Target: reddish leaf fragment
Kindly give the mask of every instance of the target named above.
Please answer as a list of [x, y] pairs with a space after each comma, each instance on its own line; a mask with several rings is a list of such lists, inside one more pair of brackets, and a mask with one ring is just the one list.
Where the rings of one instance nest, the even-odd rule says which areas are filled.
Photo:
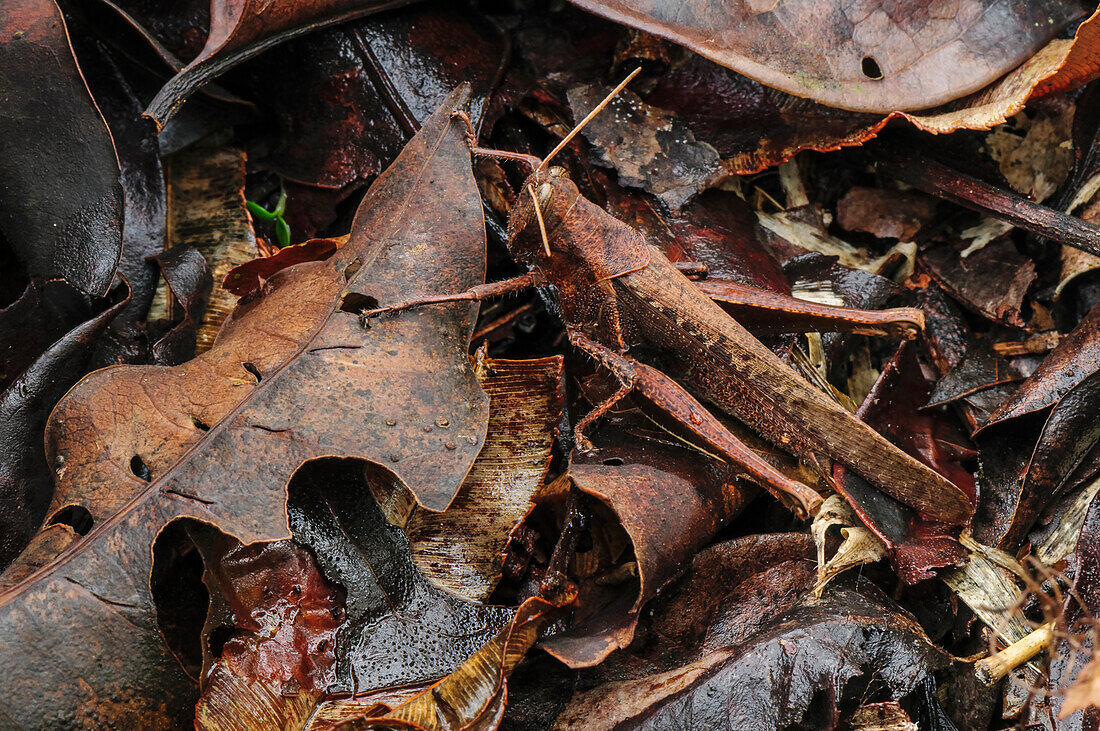
[[[964, 492], [973, 505], [976, 498], [975, 476], [966, 463], [973, 460], [976, 455], [967, 438], [946, 413], [922, 410], [932, 389], [922, 372], [912, 344], [904, 343], [886, 367], [857, 414], [905, 451], [947, 478]], [[957, 541], [961, 526], [940, 523], [921, 515], [878, 491], [850, 470], [837, 464], [834, 472], [835, 482], [864, 522], [887, 546], [889, 558], [903, 581], [910, 584], [931, 577], [932, 569], [965, 563], [967, 553]]]
[[262, 287], [263, 282], [282, 270], [300, 263], [327, 260], [341, 246], [347, 242], [347, 236], [336, 239], [330, 238], [315, 239], [299, 244], [281, 248], [272, 256], [258, 258], [235, 267], [226, 274], [221, 284], [224, 289], [237, 296], [243, 296], [253, 293]]

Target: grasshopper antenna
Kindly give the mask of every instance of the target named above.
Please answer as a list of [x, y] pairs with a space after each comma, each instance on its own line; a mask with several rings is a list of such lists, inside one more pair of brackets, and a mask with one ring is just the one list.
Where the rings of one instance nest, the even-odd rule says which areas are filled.
[[625, 88], [641, 71], [643, 67], [639, 66], [621, 82], [561, 140], [557, 146], [539, 163], [536, 172], [545, 167], [548, 162], [567, 146], [570, 141]]
[[549, 245], [547, 231], [538, 198], [532, 186], [528, 185], [526, 189], [531, 196], [537, 221], [539, 227], [545, 254], [548, 258], [552, 256], [552, 252]]

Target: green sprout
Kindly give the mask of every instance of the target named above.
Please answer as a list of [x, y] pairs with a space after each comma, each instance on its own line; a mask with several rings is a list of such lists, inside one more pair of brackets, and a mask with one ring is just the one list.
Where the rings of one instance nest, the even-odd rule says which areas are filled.
[[280, 187], [280, 195], [274, 210], [270, 211], [254, 201], [246, 201], [246, 207], [254, 217], [262, 221], [274, 224], [275, 234], [277, 243], [280, 248], [288, 246], [290, 242], [290, 228], [284, 217], [287, 198], [285, 188]]

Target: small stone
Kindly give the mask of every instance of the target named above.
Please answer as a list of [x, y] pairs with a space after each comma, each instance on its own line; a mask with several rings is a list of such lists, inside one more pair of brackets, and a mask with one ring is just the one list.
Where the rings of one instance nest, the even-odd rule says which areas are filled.
[[454, 450], [456, 449], [456, 445], [454, 442], [448, 441], [445, 445], [446, 449], [450, 450]]

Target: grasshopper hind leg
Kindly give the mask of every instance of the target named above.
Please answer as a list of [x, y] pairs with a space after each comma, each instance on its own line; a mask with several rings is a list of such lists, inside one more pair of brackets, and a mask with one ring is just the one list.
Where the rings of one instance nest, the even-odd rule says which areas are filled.
[[636, 391], [658, 408], [747, 473], [750, 479], [767, 489], [802, 520], [814, 516], [822, 502], [821, 496], [808, 486], [788, 477], [758, 455], [737, 438], [704, 406], [681, 386], [662, 372], [638, 362], [599, 343], [571, 328], [569, 335], [571, 344], [596, 359], [620, 380], [622, 387], [610, 398], [599, 405], [578, 423], [575, 430], [578, 446], [591, 445], [583, 436], [583, 429], [632, 391]]

